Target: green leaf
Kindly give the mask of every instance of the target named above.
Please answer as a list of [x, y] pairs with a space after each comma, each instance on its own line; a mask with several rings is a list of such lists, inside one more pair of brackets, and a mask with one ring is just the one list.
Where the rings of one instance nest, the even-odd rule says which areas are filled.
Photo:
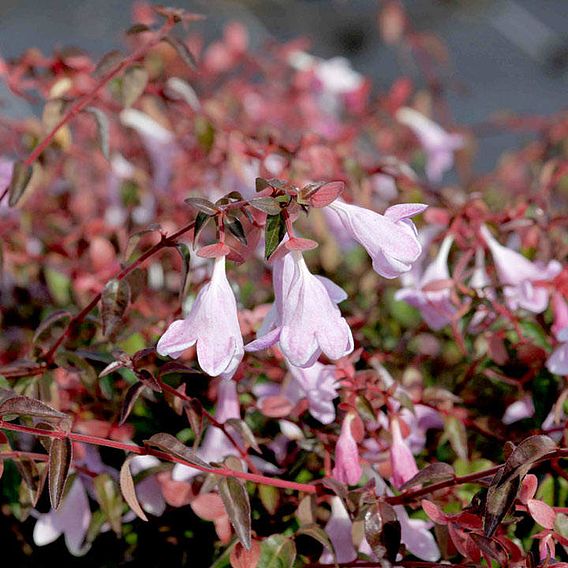
[[463, 422], [454, 416], [447, 416], [445, 419], [445, 425], [444, 432], [453, 450], [460, 459], [467, 460], [468, 456], [467, 433]]
[[122, 79], [122, 100], [124, 107], [131, 107], [145, 91], [148, 81], [148, 73], [144, 67], [140, 65], [135, 65], [130, 67], [126, 70]]
[[101, 315], [104, 335], [112, 338], [120, 325], [127, 308], [130, 301], [130, 286], [126, 280], [111, 279], [106, 285], [102, 293], [101, 306], [102, 304]]
[[109, 122], [107, 116], [101, 109], [94, 107], [89, 107], [84, 110], [94, 116], [97, 128], [97, 135], [99, 147], [104, 157], [108, 160], [110, 151], [110, 137]]
[[267, 217], [265, 229], [265, 258], [269, 259], [284, 237], [286, 231], [284, 219], [281, 214], [276, 215], [268, 215]]
[[239, 540], [246, 550], [251, 550], [251, 511], [249, 497], [244, 482], [235, 478], [229, 477], [224, 477], [218, 481], [219, 492], [231, 523]]
[[107, 472], [99, 475], [94, 479], [93, 484], [97, 499], [102, 510], [110, 524], [112, 529], [117, 535], [121, 535], [122, 525], [122, 520], [123, 502], [118, 491], [115, 482]]
[[249, 205], [257, 209], [270, 215], [278, 215], [281, 210], [280, 203], [275, 199], [271, 197], [257, 197], [249, 200]]
[[50, 501], [53, 509], [58, 509], [63, 495], [72, 459], [72, 444], [71, 439], [67, 438], [55, 438], [51, 440], [49, 452], [49, 461], [48, 482]]
[[277, 488], [273, 486], [266, 485], [258, 485], [258, 491], [260, 499], [263, 505], [267, 511], [270, 515], [274, 515], [278, 509], [279, 499], [279, 492]]
[[146, 516], [140, 505], [136, 494], [134, 482], [130, 469], [130, 463], [135, 456], [135, 454], [131, 454], [126, 459], [121, 467], [119, 481], [121, 492], [125, 500], [135, 514], [144, 521], [148, 521]]
[[261, 554], [257, 568], [293, 568], [296, 556], [296, 548], [294, 543], [291, 539], [279, 534], [275, 534], [262, 541]]
[[71, 300], [71, 283], [68, 276], [48, 266], [44, 267], [44, 273], [47, 286], [51, 296], [58, 305], [67, 305]]
[[8, 190], [8, 205], [13, 208], [21, 199], [29, 184], [33, 172], [33, 168], [20, 161], [14, 163], [12, 176]]

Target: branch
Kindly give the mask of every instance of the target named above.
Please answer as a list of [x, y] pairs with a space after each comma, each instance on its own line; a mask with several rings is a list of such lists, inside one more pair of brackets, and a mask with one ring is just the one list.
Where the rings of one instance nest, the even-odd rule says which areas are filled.
[[15, 424], [0, 420], [0, 428], [6, 430], [26, 433], [43, 437], [58, 438], [68, 438], [73, 441], [117, 449], [139, 455], [153, 455], [163, 460], [184, 465], [204, 472], [227, 477], [238, 478], [254, 483], [315, 494], [317, 490], [315, 485], [306, 484], [274, 478], [267, 477], [262, 475], [224, 468], [206, 468], [154, 449], [130, 443], [126, 443], [73, 432], [68, 433], [61, 431], [50, 431], [32, 427]]

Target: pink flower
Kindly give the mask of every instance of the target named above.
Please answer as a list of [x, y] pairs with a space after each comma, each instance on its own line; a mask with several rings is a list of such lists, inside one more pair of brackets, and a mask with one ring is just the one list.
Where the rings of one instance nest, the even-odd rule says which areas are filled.
[[[160, 516], [165, 512], [166, 504], [161, 487], [156, 475], [150, 475], [145, 477], [136, 484], [136, 493], [141, 506], [144, 511], [155, 516]], [[148, 455], [141, 455], [133, 458], [130, 464], [130, 468], [132, 475], [136, 475], [142, 472], [160, 465], [160, 460], [154, 456]]]
[[533, 263], [517, 252], [502, 245], [494, 238], [486, 227], [482, 225], [480, 232], [492, 254], [497, 274], [502, 285], [507, 305], [512, 310], [522, 308], [535, 313], [540, 313], [544, 311], [548, 304], [549, 293], [547, 289], [536, 284], [538, 282], [550, 280], [560, 273], [562, 268], [559, 262], [552, 260], [545, 266], [541, 263]]
[[274, 263], [273, 279], [275, 292], [275, 302], [259, 332], [260, 337], [247, 345], [247, 351], [255, 351], [267, 348], [279, 341], [280, 348], [290, 363], [295, 366], [304, 368], [312, 366], [323, 352], [329, 359], [338, 359], [350, 353], [353, 349], [353, 339], [350, 328], [338, 309], [336, 304], [346, 298], [343, 290], [327, 279], [314, 276], [310, 272], [300, 251], [293, 251]]
[[211, 281], [200, 290], [188, 316], [184, 319], [175, 321], [170, 325], [157, 344], [157, 350], [160, 355], [169, 355], [174, 358], [178, 357], [188, 348], [196, 344], [199, 364], [204, 371], [211, 376], [233, 376], [244, 354], [243, 342], [238, 321], [236, 301], [225, 272], [225, 256], [216, 258]]
[[395, 278], [410, 270], [414, 262], [419, 258], [422, 249], [417, 236], [416, 228], [410, 218], [424, 211], [427, 206], [420, 204], [403, 204], [392, 206], [386, 210], [384, 216], [370, 210], [340, 201], [336, 200], [329, 207], [340, 219], [346, 232], [363, 246], [372, 258], [374, 271], [386, 278]]
[[45, 514], [40, 514], [34, 528], [33, 535], [34, 543], [38, 546], [43, 546], [54, 542], [59, 536], [64, 535], [65, 543], [70, 553], [77, 557], [85, 554], [88, 548], [83, 546], [85, 538], [91, 519], [91, 513], [87, 493], [82, 481], [77, 475], [72, 481], [71, 485], [58, 510], [51, 510]]
[[136, 130], [141, 137], [142, 141], [151, 161], [154, 185], [158, 191], [163, 192], [167, 189], [172, 172], [172, 163], [176, 147], [174, 134], [145, 113], [131, 108], [121, 111], [120, 118], [122, 124]]
[[[237, 450], [221, 429], [213, 426], [209, 426], [202, 444], [196, 453], [203, 460], [207, 462], [219, 462], [229, 455], [239, 455]], [[236, 385], [235, 381], [221, 380], [218, 385], [217, 402], [215, 417], [219, 423], [223, 423], [232, 418], [240, 418], [240, 411]], [[180, 464], [176, 464], [172, 471], [172, 479], [175, 481], [186, 481], [191, 479], [201, 473], [200, 470]]]
[[333, 401], [338, 396], [337, 391], [338, 386], [336, 377], [335, 366], [329, 365], [324, 365], [316, 361], [311, 367], [302, 368], [289, 365], [290, 371], [294, 380], [288, 390], [297, 390], [300, 397], [305, 396], [308, 402], [310, 414], [323, 424], [329, 424], [333, 422], [335, 418], [335, 409]]
[[395, 298], [406, 302], [419, 310], [426, 323], [434, 330], [438, 330], [451, 322], [453, 316], [457, 310], [451, 300], [451, 291], [448, 286], [438, 290], [424, 290], [428, 285], [438, 281], [448, 280], [450, 276], [447, 262], [449, 253], [453, 240], [452, 236], [447, 236], [441, 244], [437, 257], [426, 269], [422, 275], [417, 271], [413, 274], [412, 282], [405, 281], [406, 287], [396, 292]]
[[[333, 545], [337, 558], [337, 563], [349, 563], [356, 559], [357, 555], [353, 542], [352, 533], [352, 522], [346, 509], [339, 497], [335, 496], [331, 498], [331, 515], [325, 529]], [[326, 547], [320, 559], [320, 563], [329, 564], [333, 564], [333, 557], [330, 551]]]
[[351, 485], [357, 484], [361, 476], [362, 471], [359, 460], [358, 446], [352, 431], [352, 424], [357, 415], [351, 412], [347, 414], [342, 423], [341, 432], [336, 445], [335, 466], [332, 472], [333, 477], [339, 481]]
[[408, 445], [402, 435], [398, 417], [391, 418], [391, 427], [392, 441], [390, 449], [390, 455], [392, 471], [392, 478], [394, 486], [399, 488], [407, 481], [413, 477], [418, 473], [418, 468], [416, 462]]
[[426, 174], [429, 180], [433, 182], [437, 182], [441, 181], [443, 174], [453, 166], [454, 158], [454, 151], [462, 148], [464, 144], [464, 140], [462, 136], [457, 134], [449, 134], [437, 124], [417, 111], [407, 107], [400, 108], [396, 115], [397, 120], [410, 128], [417, 137], [426, 154], [427, 161], [426, 168]]
[[555, 293], [552, 298], [552, 302], [554, 317], [554, 323], [552, 327], [553, 332], [560, 344], [553, 352], [548, 359], [546, 363], [548, 370], [552, 373], [562, 375], [568, 375], [568, 305], [559, 293]]

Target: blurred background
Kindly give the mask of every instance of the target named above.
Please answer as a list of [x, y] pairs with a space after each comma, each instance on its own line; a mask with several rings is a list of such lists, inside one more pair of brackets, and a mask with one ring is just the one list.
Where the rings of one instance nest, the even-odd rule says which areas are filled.
[[[441, 77], [450, 90], [447, 95], [452, 123], [472, 126], [481, 139], [476, 162], [478, 172], [492, 169], [499, 155], [507, 148], [512, 149], [535, 135], [529, 131], [512, 133], [486, 126], [487, 121], [507, 113], [545, 117], [567, 107], [568, 85], [568, 2], [563, 0], [408, 0], [403, 2], [414, 31], [431, 33], [434, 42], [442, 40], [438, 48], [442, 58], [447, 57], [447, 77]], [[207, 19], [193, 26], [209, 40], [219, 37], [225, 23], [234, 19], [243, 22], [250, 31], [253, 46], [258, 48], [268, 39], [289, 40], [302, 35], [312, 40], [312, 53], [325, 58], [340, 56], [348, 57], [356, 70], [370, 77], [377, 91], [387, 91], [395, 78], [407, 74], [418, 84], [424, 79], [409, 58], [405, 59], [396, 47], [385, 45], [378, 31], [377, 18], [381, 2], [377, 0], [168, 0], [167, 5], [178, 6], [207, 15]], [[122, 46], [124, 30], [131, 24], [132, 0], [0, 0], [0, 56], [7, 58], [15, 57], [31, 46], [46, 52], [65, 46], [84, 48], [96, 56]], [[4, 115], [19, 116], [35, 111], [10, 95], [2, 85], [0, 95]]]

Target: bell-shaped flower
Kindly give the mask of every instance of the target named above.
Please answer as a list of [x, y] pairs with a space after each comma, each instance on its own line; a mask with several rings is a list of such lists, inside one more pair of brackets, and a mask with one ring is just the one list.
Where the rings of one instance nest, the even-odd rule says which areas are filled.
[[225, 256], [215, 258], [214, 268], [210, 282], [201, 288], [192, 306], [189, 314], [185, 319], [174, 321], [168, 328], [157, 344], [157, 353], [177, 358], [189, 347], [196, 345], [198, 361], [202, 369], [211, 376], [231, 376], [236, 370], [244, 354], [243, 343], [238, 320], [236, 300], [226, 276], [225, 267]]
[[85, 537], [91, 521], [91, 513], [87, 493], [80, 476], [72, 478], [71, 484], [58, 509], [52, 510], [45, 514], [39, 514], [38, 519], [34, 527], [33, 536], [34, 543], [38, 546], [43, 546], [53, 542], [63, 535], [67, 549], [75, 556], [82, 556], [89, 548], [84, 546]]
[[[6, 189], [10, 184], [11, 181], [14, 163], [13, 161], [0, 157], [0, 195], [2, 195]], [[8, 205], [9, 197], [7, 192], [2, 200], [0, 200], [0, 216], [9, 215], [10, 209]]]
[[256, 351], [269, 347], [278, 341], [282, 351], [292, 365], [303, 368], [312, 366], [323, 352], [330, 359], [338, 359], [350, 353], [353, 349], [353, 338], [349, 327], [336, 304], [346, 298], [344, 291], [327, 279], [317, 277], [310, 273], [301, 252], [292, 251], [274, 263], [273, 279], [275, 294], [275, 302], [259, 332], [261, 336], [246, 346], [247, 351]]
[[[434, 330], [438, 330], [450, 323], [457, 309], [451, 301], [451, 289], [442, 284], [450, 278], [448, 266], [448, 256], [453, 240], [449, 234], [442, 243], [435, 259], [426, 269], [423, 274], [415, 272], [412, 284], [408, 283], [405, 287], [397, 291], [395, 295], [396, 299], [405, 301], [419, 310], [426, 323]], [[440, 282], [442, 285], [441, 289], [430, 289], [435, 282]]]
[[[232, 455], [239, 455], [238, 451], [220, 428], [213, 426], [209, 426], [205, 435], [203, 442], [196, 452], [201, 459], [207, 462], [220, 462], [226, 457]], [[216, 412], [215, 410], [215, 417], [218, 422], [223, 424], [230, 419], [240, 419], [240, 411], [236, 385], [235, 381], [225, 380], [221, 380], [218, 386]], [[200, 470], [180, 464], [176, 464], [173, 469], [171, 478], [175, 481], [187, 481], [200, 474]]]
[[[325, 527], [325, 531], [330, 539], [335, 551], [338, 563], [349, 563], [356, 559], [357, 555], [353, 542], [352, 531], [352, 522], [346, 509], [339, 497], [335, 496], [331, 498], [331, 515]], [[332, 564], [334, 561], [331, 551], [325, 548], [320, 558], [319, 562], [323, 564]]]
[[418, 468], [416, 462], [407, 442], [402, 434], [400, 425], [399, 418], [393, 417], [391, 421], [390, 429], [392, 437], [390, 449], [390, 456], [392, 472], [392, 478], [394, 486], [399, 488], [407, 481], [413, 477], [418, 473]]
[[299, 391], [300, 398], [307, 398], [309, 411], [311, 415], [323, 424], [329, 424], [333, 422], [335, 418], [335, 409], [333, 401], [338, 396], [337, 391], [338, 385], [335, 366], [329, 365], [324, 365], [316, 361], [311, 367], [302, 368], [289, 365], [290, 371], [293, 378], [293, 383], [289, 388]]
[[546, 365], [549, 371], [555, 374], [564, 375], [568, 375], [568, 304], [559, 293], [554, 293], [552, 300], [552, 305], [554, 317], [554, 322], [552, 326], [552, 330], [555, 336], [560, 343], [555, 349], [548, 359]]
[[140, 136], [151, 161], [154, 185], [157, 190], [161, 192], [166, 191], [172, 172], [172, 163], [176, 148], [175, 138], [173, 133], [145, 113], [131, 108], [123, 110], [120, 114], [120, 119], [123, 124], [135, 130]]
[[422, 250], [414, 224], [410, 218], [423, 212], [428, 206], [420, 204], [402, 204], [389, 207], [383, 215], [377, 213], [371, 210], [337, 200], [328, 206], [340, 219], [346, 232], [363, 246], [371, 257], [374, 269], [378, 274], [390, 279], [395, 278], [408, 271], [412, 268], [412, 264], [419, 258]]
[[426, 154], [426, 174], [429, 180], [433, 182], [440, 182], [445, 172], [452, 168], [454, 161], [454, 152], [464, 146], [464, 139], [461, 135], [448, 133], [437, 124], [416, 110], [406, 107], [399, 109], [396, 115], [397, 120], [407, 126], [414, 132]]
[[548, 305], [549, 293], [547, 289], [538, 283], [544, 283], [552, 279], [561, 272], [562, 268], [561, 264], [553, 259], [546, 266], [542, 263], [530, 261], [519, 253], [500, 244], [492, 235], [486, 227], [482, 225], [480, 232], [492, 254], [498, 277], [502, 285], [507, 305], [512, 310], [523, 308], [534, 313], [542, 313]]
[[362, 471], [359, 459], [359, 455], [357, 442], [353, 433], [353, 423], [357, 418], [355, 414], [351, 412], [345, 416], [342, 425], [340, 435], [336, 444], [335, 461], [335, 466], [332, 472], [333, 477], [339, 481], [351, 485], [357, 484], [361, 476]]

